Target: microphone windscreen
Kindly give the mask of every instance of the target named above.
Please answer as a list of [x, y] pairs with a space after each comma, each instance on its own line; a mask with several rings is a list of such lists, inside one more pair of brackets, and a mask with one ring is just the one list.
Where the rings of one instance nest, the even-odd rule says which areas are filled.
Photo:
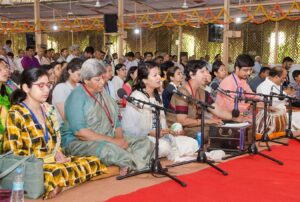
[[168, 85], [165, 90], [169, 93], [172, 94], [174, 91], [175, 90], [177, 89], [172, 85]]
[[232, 117], [239, 117], [240, 113], [238, 109], [233, 109], [232, 112]]
[[120, 88], [119, 90], [118, 88], [117, 94], [120, 98], [124, 98], [124, 96], [128, 96], [127, 95], [126, 91], [122, 88]]
[[219, 86], [217, 83], [212, 83], [210, 87], [214, 90], [217, 90]]

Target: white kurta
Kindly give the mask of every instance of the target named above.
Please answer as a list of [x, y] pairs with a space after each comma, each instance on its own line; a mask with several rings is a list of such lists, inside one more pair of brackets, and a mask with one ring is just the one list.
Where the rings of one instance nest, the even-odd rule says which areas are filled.
[[[280, 86], [275, 84], [274, 82], [273, 82], [267, 77], [265, 81], [260, 84], [257, 88], [257, 93], [260, 93], [270, 95], [271, 93], [272, 92], [278, 94], [280, 94]], [[277, 108], [280, 111], [277, 113], [283, 114], [281, 113], [286, 113], [286, 109], [285, 105], [287, 104], [285, 100], [279, 100], [278, 98], [273, 98], [272, 105], [272, 106]], [[299, 130], [300, 128], [300, 112], [293, 112], [292, 117], [292, 129], [295, 130]], [[286, 95], [285, 91], [284, 94]]]
[[111, 83], [113, 87], [112, 92], [113, 92], [112, 95], [113, 93], [112, 97], [116, 100], [117, 100], [117, 101], [121, 99], [118, 95], [117, 93], [120, 88], [123, 88], [124, 81], [118, 76], [114, 76], [111, 82]]
[[[270, 95], [271, 93], [272, 92], [276, 94], [280, 94], [280, 86], [271, 81], [268, 77], [267, 77], [264, 82], [261, 83], [257, 88], [256, 92], [259, 93], [267, 95]], [[280, 100], [277, 98], [273, 98], [272, 101], [272, 106], [275, 107], [280, 110], [286, 110], [285, 104], [286, 106], [286, 101], [284, 100]]]
[[[147, 136], [151, 131], [155, 130], [155, 116], [150, 106], [146, 105], [138, 107], [130, 103], [127, 103], [122, 119], [122, 128], [125, 135], [138, 136]], [[182, 159], [180, 157], [191, 155], [197, 151], [198, 147], [197, 142], [195, 139], [185, 136], [174, 136], [169, 134], [164, 136], [159, 139], [159, 157], [166, 157], [170, 160], [179, 161]], [[139, 91], [134, 91], [130, 96], [144, 101], [150, 102], [157, 105], [162, 105], [156, 101], [155, 98], [148, 98], [146, 95]], [[164, 111], [160, 111], [160, 119], [161, 129], [167, 129], [166, 119]], [[148, 136], [154, 143], [156, 138]]]

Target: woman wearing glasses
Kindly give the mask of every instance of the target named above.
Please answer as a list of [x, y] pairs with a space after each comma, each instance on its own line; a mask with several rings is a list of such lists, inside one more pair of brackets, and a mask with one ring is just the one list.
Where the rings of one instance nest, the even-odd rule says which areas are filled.
[[3, 134], [5, 129], [5, 125], [6, 121], [7, 113], [10, 107], [9, 96], [11, 94], [11, 90], [4, 84], [7, 82], [9, 75], [9, 68], [7, 63], [1, 58], [0, 59], [0, 153], [1, 155], [2, 148]]
[[61, 140], [59, 129], [59, 125], [56, 119], [56, 114], [53, 106], [46, 103], [52, 84], [49, 82], [46, 70], [33, 68], [25, 71], [21, 74], [20, 88], [11, 95], [11, 100], [12, 106], [8, 113], [7, 122], [3, 145], [4, 152], [13, 151], [15, 155], [25, 156], [33, 154], [44, 161], [43, 167], [44, 171], [44, 182], [45, 190], [44, 197], [45, 199], [54, 197], [66, 187], [71, 187], [89, 180], [93, 177], [107, 171], [106, 168], [96, 157], [67, 157], [63, 154], [60, 146]]
[[106, 166], [115, 165], [120, 167], [120, 174], [123, 175], [130, 171], [139, 170], [147, 168], [150, 160], [153, 149], [153, 144], [147, 138], [143, 137], [139, 138], [124, 136], [121, 126], [118, 106], [111, 96], [104, 90], [105, 76], [105, 68], [95, 59], [88, 59], [83, 64], [80, 72], [83, 83], [72, 91], [65, 103], [65, 130], [62, 135], [64, 149], [68, 154], [77, 156], [96, 155]]

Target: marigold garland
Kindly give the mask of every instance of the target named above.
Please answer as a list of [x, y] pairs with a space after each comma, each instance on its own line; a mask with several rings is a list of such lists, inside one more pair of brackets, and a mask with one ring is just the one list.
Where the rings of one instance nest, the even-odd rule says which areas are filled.
[[[225, 24], [234, 22], [234, 20], [223, 7], [222, 7], [216, 16], [210, 8], [207, 8], [203, 15], [200, 15], [199, 11], [196, 10], [189, 12], [172, 13], [172, 11], [166, 14], [146, 14], [139, 16], [133, 15], [124, 19], [124, 24], [119, 24], [120, 27], [124, 27], [126, 29], [130, 29], [136, 26], [144, 28], [156, 28], [164, 26], [170, 27], [175, 26], [197, 26], [210, 23]], [[23, 21], [18, 21], [10, 22], [0, 21], [0, 30], [4, 33], [12, 33], [37, 32], [53, 32], [52, 28], [53, 24], [58, 25], [59, 29], [58, 31], [71, 31], [75, 32], [89, 30], [103, 30], [104, 26], [101, 18], [87, 17], [82, 19], [77, 18], [51, 21], [42, 21], [38, 24], [39, 30], [35, 30], [35, 25], [33, 22]], [[268, 11], [263, 5], [259, 4], [254, 11], [250, 12], [246, 6], [239, 8], [239, 14], [243, 19], [241, 23], [250, 23], [260, 24], [269, 21], [277, 22], [283, 20], [289, 20], [293, 21], [300, 20], [300, 16], [291, 16], [292, 12], [296, 10], [293, 14], [300, 14], [300, 7], [297, 1], [294, 1], [287, 11], [285, 13], [278, 2], [276, 2], [272, 10]], [[224, 21], [224, 16], [226, 16], [228, 20]], [[275, 17], [274, 18], [275, 13], [280, 13]]]

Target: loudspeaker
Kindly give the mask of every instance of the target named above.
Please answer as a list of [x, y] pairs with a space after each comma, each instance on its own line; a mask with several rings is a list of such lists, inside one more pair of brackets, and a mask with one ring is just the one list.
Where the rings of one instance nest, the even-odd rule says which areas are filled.
[[35, 33], [26, 33], [26, 43], [27, 47], [31, 47], [35, 48]]
[[208, 41], [211, 42], [218, 42], [222, 43], [223, 41], [223, 34], [224, 30], [223, 25], [213, 24], [208, 24]]
[[114, 33], [118, 32], [118, 28], [117, 23], [118, 18], [117, 14], [104, 14], [104, 24], [105, 32], [108, 33]]

